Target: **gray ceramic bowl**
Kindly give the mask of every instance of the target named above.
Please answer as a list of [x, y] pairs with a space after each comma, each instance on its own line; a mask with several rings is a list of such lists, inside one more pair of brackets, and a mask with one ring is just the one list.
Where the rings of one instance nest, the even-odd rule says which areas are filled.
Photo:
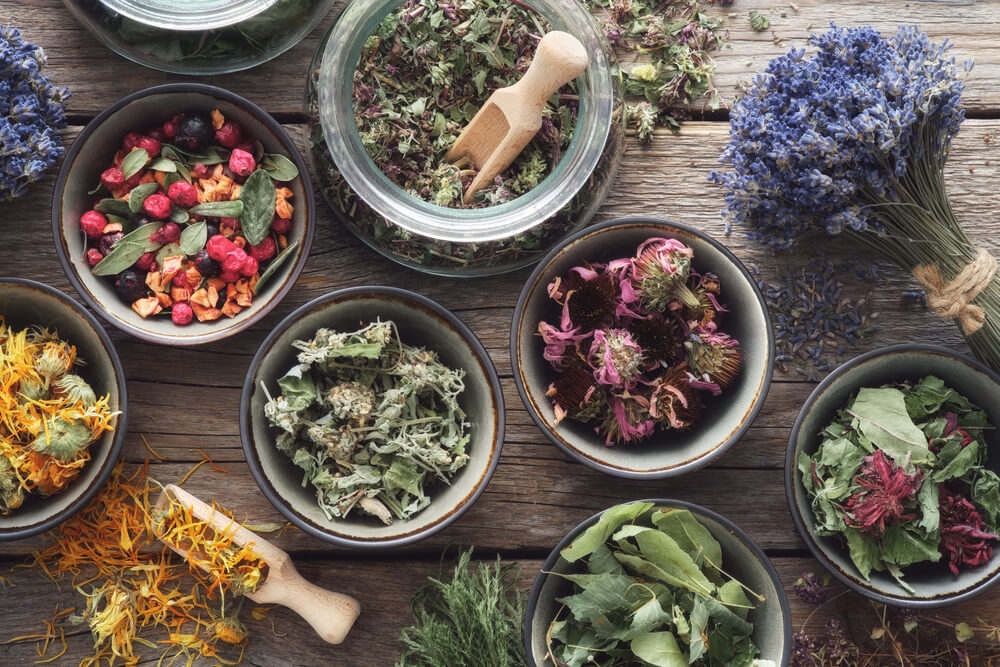
[[[834, 538], [817, 536], [808, 497], [799, 477], [796, 462], [800, 453], [814, 454], [821, 441], [819, 433], [857, 390], [905, 380], [916, 381], [927, 375], [935, 375], [986, 412], [992, 425], [1000, 425], [1000, 376], [979, 362], [939, 346], [919, 344], [902, 344], [871, 351], [842, 364], [818, 385], [803, 405], [791, 431], [785, 464], [786, 493], [792, 517], [801, 536], [818, 561], [847, 586], [868, 597], [891, 605], [927, 608], [948, 605], [973, 597], [995, 583], [1000, 575], [1000, 549], [995, 549], [992, 558], [982, 566], [961, 571], [958, 577], [952, 575], [945, 562], [914, 565], [904, 570], [904, 579], [916, 592], [911, 595], [887, 573], [871, 572], [870, 581], [864, 580], [853, 564], [846, 550]], [[990, 468], [1000, 473], [1000, 432], [993, 430], [983, 434], [991, 450]]]
[[[671, 499], [648, 499], [640, 502], [651, 502], [657, 505], [689, 510], [722, 546], [723, 568], [742, 583], [765, 598], [750, 614], [748, 619], [754, 624], [753, 641], [761, 652], [760, 658], [773, 661], [775, 665], [786, 666], [790, 658], [792, 642], [791, 614], [788, 600], [776, 570], [762, 550], [738, 527], [727, 519], [699, 505]], [[528, 667], [552, 667], [553, 663], [547, 659], [546, 636], [550, 624], [562, 605], [556, 599], [572, 593], [572, 583], [560, 577], [547, 574], [552, 572], [563, 574], [581, 571], [576, 564], [571, 564], [560, 558], [561, 551], [586, 529], [600, 518], [602, 511], [585, 520], [572, 530], [554, 549], [543, 564], [530, 592], [526, 613], [524, 633]]]
[[42, 283], [16, 278], [0, 278], [0, 313], [7, 325], [19, 329], [36, 325], [56, 330], [62, 339], [76, 346], [79, 357], [87, 363], [76, 371], [92, 385], [97, 396], [110, 395], [109, 404], [112, 411], [122, 411], [115, 419], [115, 428], [90, 445], [92, 459], [63, 493], [46, 498], [30, 495], [21, 507], [7, 516], [0, 516], [0, 541], [20, 539], [48, 530], [70, 517], [93, 498], [107, 479], [118, 460], [127, 428], [126, 404], [127, 398], [126, 379], [117, 354], [109, 337], [95, 317], [67, 295]]
[[[774, 343], [770, 320], [764, 299], [746, 268], [729, 250], [706, 234], [682, 225], [652, 218], [633, 217], [613, 220], [587, 228], [566, 240], [538, 264], [521, 291], [513, 317], [510, 340], [510, 351], [517, 389], [532, 419], [551, 441], [582, 463], [607, 473], [627, 478], [660, 478], [682, 474], [706, 465], [738, 441], [751, 425], [764, 403], [773, 371]], [[542, 356], [544, 344], [536, 333], [539, 320], [559, 322], [559, 307], [547, 295], [546, 286], [557, 276], [566, 274], [570, 268], [586, 261], [599, 262], [634, 255], [637, 246], [650, 237], [676, 238], [694, 250], [693, 268], [718, 274], [722, 287], [721, 300], [730, 307], [722, 328], [739, 341], [744, 355], [744, 366], [738, 378], [721, 396], [710, 399], [700, 420], [688, 431], [658, 431], [640, 445], [607, 447], [593, 428], [566, 418], [557, 425], [551, 403], [544, 393], [556, 374]]]
[[[467, 510], [484, 490], [499, 461], [504, 435], [504, 403], [498, 376], [488, 354], [471, 330], [454, 314], [430, 299], [403, 289], [375, 286], [363, 286], [336, 291], [307, 303], [286, 317], [262, 343], [250, 366], [243, 388], [240, 410], [240, 431], [247, 462], [258, 485], [275, 507], [300, 529], [318, 538], [340, 546], [362, 549], [384, 549], [411, 544], [440, 531]], [[293, 340], [311, 338], [319, 327], [354, 331], [361, 322], [368, 323], [379, 318], [396, 322], [402, 342], [434, 350], [448, 367], [465, 369], [465, 390], [459, 400], [473, 426], [467, 451], [472, 460], [452, 478], [450, 485], [436, 484], [428, 490], [432, 503], [405, 522], [397, 519], [388, 527], [371, 517], [353, 513], [346, 519], [327, 519], [317, 503], [313, 489], [302, 486], [302, 471], [273, 445], [277, 432], [268, 426], [263, 411], [267, 399], [261, 387], [262, 380], [275, 396], [276, 380], [296, 364], [297, 351], [289, 345]]]
[[[86, 126], [70, 148], [59, 172], [54, 190], [52, 212], [53, 235], [60, 263], [74, 287], [87, 303], [111, 324], [145, 341], [174, 345], [194, 345], [224, 338], [250, 326], [275, 307], [291, 288], [304, 266], [314, 233], [315, 199], [307, 167], [290, 136], [270, 115], [244, 98], [218, 87], [192, 83], [159, 85], [128, 95], [104, 110]], [[202, 323], [195, 320], [185, 326], [177, 326], [167, 317], [142, 318], [116, 296], [110, 279], [94, 276], [84, 258], [84, 237], [79, 224], [80, 216], [92, 207], [94, 197], [88, 194], [120, 145], [123, 136], [128, 132], [139, 131], [162, 122], [183, 111], [210, 111], [217, 108], [229, 119], [237, 120], [249, 138], [261, 140], [266, 152], [286, 154], [298, 167], [299, 177], [287, 186], [293, 191], [294, 216], [288, 243], [302, 242], [294, 256], [289, 258], [254, 299], [252, 305], [233, 317]]]

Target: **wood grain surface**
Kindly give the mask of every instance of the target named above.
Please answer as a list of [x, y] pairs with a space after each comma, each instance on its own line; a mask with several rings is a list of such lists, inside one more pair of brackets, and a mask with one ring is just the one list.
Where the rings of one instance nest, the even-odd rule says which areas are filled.
[[[188, 349], [149, 345], [108, 327], [129, 378], [129, 423], [124, 458], [137, 465], [149, 456], [140, 435], [168, 460], [150, 462], [150, 474], [163, 483], [178, 481], [201, 457], [200, 448], [227, 470], [223, 474], [203, 465], [184, 486], [198, 497], [216, 500], [253, 524], [282, 520], [258, 490], [244, 462], [237, 421], [240, 391], [249, 361], [267, 332], [296, 307], [331, 290], [354, 285], [379, 284], [411, 288], [451, 308], [480, 338], [500, 371], [507, 407], [507, 435], [501, 462], [485, 493], [468, 512], [443, 532], [407, 549], [371, 555], [335, 549], [292, 528], [275, 542], [293, 555], [307, 580], [360, 599], [364, 612], [342, 646], [327, 646], [291, 611], [276, 608], [265, 621], [247, 621], [254, 636], [245, 654], [246, 665], [392, 665], [400, 653], [399, 630], [409, 622], [408, 598], [437, 566], [442, 549], [458, 544], [476, 545], [478, 557], [521, 561], [521, 590], [527, 590], [545, 555], [578, 522], [611, 504], [642, 497], [673, 497], [705, 505], [742, 526], [772, 557], [791, 596], [796, 629], [812, 610], [791, 595], [791, 585], [803, 569], [818, 570], [792, 525], [785, 500], [782, 467], [791, 422], [813, 386], [794, 373], [777, 373], [763, 410], [750, 432], [726, 455], [709, 467], [671, 480], [638, 483], [603, 475], [568, 459], [539, 432], [523, 408], [512, 381], [508, 343], [511, 312], [528, 270], [485, 280], [438, 279], [401, 268], [370, 251], [336, 222], [324, 202], [318, 209], [321, 221], [304, 273], [286, 299], [256, 326], [228, 340]], [[970, 116], [957, 138], [946, 172], [953, 204], [973, 240], [995, 252], [1000, 251], [997, 229], [1000, 116], [1000, 52], [996, 48], [1000, 2], [887, 0], [882, 2], [810, 0], [773, 4], [755, 0], [737, 0], [734, 6], [709, 10], [726, 16], [733, 47], [718, 55], [718, 85], [724, 101], [732, 101], [739, 85], [776, 56], [834, 21], [844, 25], [868, 23], [889, 31], [898, 23], [917, 23], [935, 39], [951, 38], [957, 59], [975, 58], [964, 99]], [[832, 258], [874, 258], [842, 241], [820, 239], [796, 255], [774, 254], [746, 241], [739, 229], [727, 236], [721, 216], [722, 191], [706, 181], [728, 136], [724, 110], [686, 123], [678, 136], [661, 131], [648, 147], [630, 140], [621, 172], [597, 220], [627, 215], [658, 216], [693, 225], [723, 240], [740, 258], [770, 278], [777, 267], [818, 263], [820, 251]], [[51, 79], [72, 88], [67, 146], [90, 118], [116, 99], [148, 85], [184, 79], [139, 67], [111, 53], [74, 22], [59, 0], [1, 0], [0, 24], [13, 23], [48, 53]], [[51, 175], [23, 198], [0, 208], [0, 275], [27, 277], [73, 293], [56, 259], [50, 228]], [[253, 100], [275, 115], [301, 143], [304, 132], [303, 94], [306, 68], [329, 20], [283, 56], [251, 71], [209, 79]], [[47, 541], [42, 537], [0, 545], [0, 571], [14, 586], [0, 589], [0, 638], [36, 632], [55, 607], [77, 606], [81, 599], [67, 584], [59, 590], [35, 570], [11, 569]], [[925, 341], [968, 352], [954, 325], [940, 320], [901, 293], [915, 288], [913, 280], [885, 264], [880, 283], [855, 287], [855, 297], [871, 289], [871, 308], [880, 314], [881, 331], [852, 350], [851, 354], [898, 342]], [[956, 615], [1000, 621], [1000, 603], [989, 593], [953, 609]], [[68, 654], [53, 664], [75, 664], [93, 649], [89, 632], [67, 626]], [[38, 659], [33, 642], [0, 645], [0, 665], [28, 664]], [[773, 28], [763, 34], [751, 31], [747, 15], [751, 8], [768, 14]], [[852, 593], [833, 606], [856, 611], [867, 604]], [[810, 617], [808, 627], [821, 627], [829, 609]]]

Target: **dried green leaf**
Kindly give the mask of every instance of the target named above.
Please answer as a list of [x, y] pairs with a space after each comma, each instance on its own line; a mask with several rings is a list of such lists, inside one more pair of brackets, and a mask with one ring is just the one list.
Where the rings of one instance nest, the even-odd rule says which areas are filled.
[[130, 210], [134, 215], [142, 211], [143, 204], [146, 199], [160, 188], [159, 184], [155, 182], [142, 184], [137, 186], [130, 191], [128, 205]]
[[211, 217], [223, 217], [240, 218], [244, 209], [244, 203], [238, 199], [231, 201], [207, 202], [196, 205], [187, 211], [192, 215]]
[[265, 154], [261, 163], [262, 168], [271, 176], [273, 180], [280, 182], [288, 182], [293, 180], [298, 177], [299, 172], [295, 164], [288, 158], [280, 154]]
[[98, 212], [105, 214], [113, 214], [130, 220], [134, 215], [128, 203], [122, 200], [110, 198], [101, 199], [95, 207]]
[[281, 266], [297, 249], [301, 243], [300, 239], [290, 244], [269, 263], [266, 268], [260, 275], [253, 289], [255, 294], [259, 294], [263, 286], [278, 270]]
[[120, 168], [125, 178], [128, 179], [141, 171], [149, 160], [149, 154], [145, 149], [137, 148], [124, 157]]
[[269, 232], [276, 208], [276, 189], [273, 178], [264, 170], [260, 169], [251, 173], [242, 187], [239, 198], [243, 205], [243, 210], [240, 216], [240, 225], [247, 242], [251, 245], [257, 245], [261, 243]]
[[174, 173], [177, 171], [177, 164], [176, 162], [165, 157], [158, 157], [151, 162], [148, 167], [149, 169], [163, 172]]
[[166, 258], [174, 256], [182, 255], [184, 254], [179, 243], [169, 243], [160, 248], [156, 255], [156, 261], [158, 265], [162, 267]]
[[92, 273], [97, 276], [103, 276], [114, 275], [131, 267], [146, 251], [143, 244], [122, 239], [113, 248], [98, 264], [93, 267]]
[[179, 245], [182, 252], [186, 255], [194, 255], [204, 248], [207, 240], [207, 223], [203, 221], [191, 224], [182, 231], [179, 241]]

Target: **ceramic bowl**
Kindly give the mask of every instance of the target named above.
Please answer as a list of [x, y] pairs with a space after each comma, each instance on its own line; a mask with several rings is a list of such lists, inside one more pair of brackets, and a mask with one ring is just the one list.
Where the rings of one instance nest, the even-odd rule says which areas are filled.
[[120, 411], [114, 422], [115, 428], [90, 445], [92, 459], [73, 482], [61, 493], [45, 498], [31, 494], [19, 509], [6, 516], [0, 516], [0, 541], [21, 539], [49, 530], [70, 517], [89, 502], [104, 484], [118, 460], [127, 428], [127, 392], [125, 375], [112, 342], [96, 318], [66, 294], [44, 284], [19, 278], [0, 278], [0, 315], [8, 326], [18, 329], [34, 326], [47, 327], [56, 331], [63, 340], [77, 347], [79, 357], [85, 361], [76, 371], [89, 382], [98, 396], [109, 394], [109, 406], [112, 411]]
[[[150, 342], [174, 345], [195, 345], [227, 337], [250, 326], [274, 308], [291, 288], [305, 264], [314, 232], [315, 200], [310, 178], [305, 163], [290, 136], [270, 115], [246, 99], [218, 87], [192, 83], [178, 83], [151, 87], [126, 96], [106, 109], [87, 125], [70, 148], [59, 172], [54, 191], [52, 213], [53, 234], [59, 259], [73, 286], [86, 302], [111, 324], [136, 337]], [[203, 323], [196, 320], [185, 326], [175, 325], [168, 316], [142, 318], [116, 295], [111, 280], [93, 275], [84, 257], [84, 236], [79, 224], [80, 216], [92, 207], [94, 197], [87, 194], [99, 180], [100, 173], [107, 167], [126, 133], [145, 129], [184, 111], [208, 111], [219, 108], [224, 116], [239, 123], [248, 137], [260, 140], [266, 152], [286, 154], [298, 167], [299, 177], [287, 186], [293, 191], [294, 214], [292, 228], [288, 236], [289, 243], [301, 242], [295, 255], [287, 259], [252, 303], [233, 318], [223, 317], [218, 320]]]
[[[519, 295], [512, 322], [509, 346], [517, 389], [531, 418], [553, 443], [581, 462], [605, 473], [628, 478], [662, 478], [682, 474], [706, 465], [729, 449], [750, 427], [762, 407], [770, 384], [774, 360], [773, 332], [764, 299], [747, 269], [728, 249], [704, 233], [682, 225], [653, 218], [635, 217], [613, 220], [587, 228], [555, 248], [532, 273]], [[597, 262], [632, 256], [643, 241], [655, 237], [676, 238], [694, 250], [693, 268], [701, 272], [711, 271], [721, 278], [722, 301], [730, 306], [722, 328], [741, 343], [745, 364], [736, 381], [719, 396], [709, 399], [701, 419], [687, 431], [658, 431], [640, 445], [608, 447], [592, 427], [567, 418], [556, 424], [552, 405], [545, 392], [557, 375], [542, 357], [544, 344], [536, 332], [539, 321], [558, 322], [561, 308], [548, 297], [546, 287], [555, 278], [586, 261]]]
[[[945, 562], [918, 564], [904, 569], [904, 580], [916, 591], [910, 594], [887, 573], [872, 572], [869, 581], [865, 581], [853, 564], [847, 551], [833, 537], [824, 537], [816, 535], [810, 501], [801, 482], [796, 463], [801, 453], [813, 454], [821, 442], [819, 433], [834, 417], [836, 411], [844, 407], [851, 395], [862, 387], [878, 387], [888, 383], [918, 380], [928, 375], [935, 375], [986, 412], [992, 425], [1000, 425], [1000, 376], [979, 362], [939, 346], [919, 344], [903, 344], [879, 349], [859, 356], [839, 366], [816, 387], [801, 409], [791, 431], [785, 463], [786, 494], [792, 516], [799, 533], [817, 560], [845, 585], [868, 597], [891, 605], [927, 608], [948, 605], [973, 597], [995, 583], [1000, 575], [1000, 549], [995, 549], [992, 558], [980, 567], [962, 570], [957, 577], [952, 575]], [[990, 430], [983, 433], [991, 452], [989, 467], [1000, 473], [1000, 431]]]
[[[240, 430], [246, 460], [257, 483], [274, 506], [303, 531], [336, 545], [361, 549], [384, 549], [411, 544], [438, 532], [463, 514], [483, 492], [498, 462], [503, 441], [504, 425], [504, 402], [496, 370], [478, 339], [460, 319], [433, 300], [403, 289], [365, 285], [336, 291], [307, 303], [286, 317], [262, 343], [248, 370], [243, 389], [240, 410]], [[354, 512], [345, 519], [328, 519], [317, 503], [314, 490], [302, 484], [302, 470], [274, 446], [278, 431], [269, 427], [263, 412], [267, 398], [260, 384], [265, 384], [274, 397], [277, 387], [276, 380], [296, 364], [297, 351], [290, 345], [293, 340], [311, 338], [320, 327], [352, 332], [362, 323], [370, 323], [378, 319], [395, 321], [403, 343], [435, 350], [445, 365], [466, 370], [460, 403], [472, 424], [471, 439], [466, 449], [472, 460], [451, 479], [450, 485], [436, 483], [427, 489], [432, 503], [406, 521], [397, 519], [387, 526], [374, 518]]]
[[[738, 527], [727, 519], [699, 505], [671, 499], [649, 499], [641, 502], [651, 502], [660, 507], [666, 506], [690, 511], [721, 545], [724, 570], [764, 598], [750, 613], [748, 620], [754, 624], [753, 641], [761, 652], [760, 659], [772, 661], [774, 665], [787, 665], [790, 658], [792, 642], [791, 614], [788, 600], [776, 570], [762, 550]], [[572, 543], [574, 539], [598, 520], [604, 512], [600, 512], [580, 523], [555, 547], [543, 564], [530, 592], [526, 612], [524, 632], [526, 652], [529, 667], [553, 667], [552, 661], [544, 659], [547, 653], [546, 636], [549, 627], [562, 605], [556, 599], [572, 593], [573, 583], [549, 573], [566, 574], [583, 571], [579, 564], [572, 564], [560, 558], [561, 551]]]

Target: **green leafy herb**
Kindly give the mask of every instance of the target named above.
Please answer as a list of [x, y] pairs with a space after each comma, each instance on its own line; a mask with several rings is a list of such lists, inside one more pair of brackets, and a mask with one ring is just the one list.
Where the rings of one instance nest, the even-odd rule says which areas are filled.
[[767, 16], [752, 9], [749, 13], [749, 19], [752, 29], [757, 32], [762, 32], [766, 30], [770, 27], [770, 21]]
[[282, 182], [288, 182], [293, 180], [298, 177], [299, 172], [295, 164], [288, 158], [280, 154], [264, 154], [263, 158], [261, 162], [261, 166], [275, 181]]
[[150, 242], [150, 237], [162, 228], [163, 223], [149, 223], [138, 228], [127, 234], [112, 246], [112, 250], [92, 269], [94, 275], [103, 276], [116, 274], [132, 266], [142, 254], [156, 249], [160, 245]]
[[183, 208], [176, 205], [173, 205], [171, 209], [171, 213], [169, 217], [170, 221], [179, 224], [187, 223], [190, 217], [187, 211]]
[[243, 185], [239, 197], [243, 205], [243, 209], [240, 215], [240, 225], [247, 242], [251, 245], [257, 245], [261, 243], [269, 232], [276, 208], [276, 189], [273, 178], [263, 169], [259, 169], [252, 172]]
[[173, 160], [163, 157], [158, 157], [150, 163], [148, 167], [149, 169], [164, 172], [173, 173], [177, 171], [177, 163]]
[[132, 189], [129, 194], [128, 206], [132, 214], [141, 213], [144, 201], [158, 189], [160, 188], [159, 184], [155, 182], [151, 182], [139, 185]]
[[242, 215], [244, 208], [244, 202], [240, 200], [234, 200], [230, 201], [225, 201], [207, 202], [201, 203], [189, 209], [188, 213], [193, 215], [215, 217], [227, 217], [238, 218]]
[[518, 566], [501, 564], [499, 557], [493, 565], [481, 563], [474, 567], [471, 563], [472, 553], [471, 549], [461, 553], [450, 575], [445, 572], [431, 578], [414, 596], [410, 602], [415, 624], [402, 630], [400, 639], [407, 646], [396, 667], [522, 667], [525, 663], [523, 636], [524, 596], [518, 592]]
[[113, 214], [129, 220], [134, 216], [133, 212], [129, 206], [128, 202], [111, 198], [101, 199], [95, 207], [95, 210], [104, 214]]
[[997, 538], [1000, 479], [985, 467], [987, 450], [982, 431], [991, 427], [984, 413], [933, 375], [914, 383], [860, 389], [821, 432], [822, 441], [814, 454], [801, 454], [797, 465], [803, 486], [809, 496], [818, 535], [844, 538], [852, 561], [866, 580], [872, 571], [887, 571], [905, 590], [913, 592], [903, 579], [903, 568], [916, 563], [937, 562], [946, 556], [950, 570], [956, 575], [961, 567], [977, 567], [989, 559]]
[[554, 574], [572, 583], [572, 593], [556, 599], [564, 605], [548, 627], [548, 659], [560, 667], [626, 667], [631, 665], [733, 667], [750, 665], [759, 652], [752, 640], [753, 624], [747, 620], [755, 601], [764, 599], [724, 572], [722, 546], [689, 510], [637, 502], [612, 507], [562, 551], [562, 559], [583, 566], [584, 573]]
[[194, 255], [204, 248], [207, 240], [207, 224], [203, 221], [189, 225], [182, 232], [179, 241], [179, 245], [181, 250], [184, 255]]
[[121, 164], [121, 170], [126, 180], [130, 178], [144, 168], [149, 159], [149, 153], [144, 149], [138, 148], [133, 150], [124, 157]]
[[267, 267], [260, 275], [253, 288], [254, 294], [259, 294], [265, 284], [277, 271], [289, 257], [291, 257], [301, 244], [301, 240], [297, 240], [291, 243], [274, 258]]
[[432, 502], [424, 489], [433, 478], [444, 484], [470, 460], [466, 452], [471, 426], [459, 403], [465, 370], [445, 367], [434, 352], [402, 343], [393, 322], [377, 321], [351, 333], [320, 328], [312, 339], [293, 341], [300, 362], [277, 381], [280, 392], [275, 399], [263, 385], [268, 400], [263, 411], [269, 423], [279, 431], [275, 445], [304, 471], [303, 484], [312, 484], [319, 505], [328, 517], [347, 517], [355, 507], [389, 525], [394, 518], [407, 520]]
[[177, 243], [170, 243], [162, 246], [157, 252], [156, 259], [158, 265], [163, 266], [164, 260], [169, 257], [181, 255], [183, 254], [181, 246]]

